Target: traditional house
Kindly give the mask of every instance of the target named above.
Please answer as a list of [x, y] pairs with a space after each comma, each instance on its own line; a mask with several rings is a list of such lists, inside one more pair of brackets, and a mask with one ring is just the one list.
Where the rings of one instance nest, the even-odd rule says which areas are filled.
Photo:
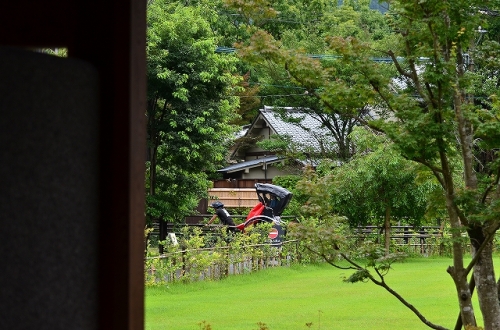
[[[212, 199], [219, 199], [228, 207], [252, 207], [258, 202], [254, 187], [254, 183], [271, 183], [275, 176], [294, 173], [291, 168], [284, 166], [285, 158], [274, 153], [257, 146], [256, 142], [272, 138], [277, 135], [289, 141], [289, 145], [296, 152], [311, 154], [331, 149], [335, 147], [329, 131], [323, 127], [320, 120], [302, 109], [289, 107], [279, 108], [264, 106], [250, 125], [246, 127], [241, 137], [232, 149], [230, 159], [232, 163], [218, 171], [223, 175], [223, 179], [214, 182], [214, 188], [208, 191]], [[297, 168], [303, 167], [306, 163], [297, 160]]]

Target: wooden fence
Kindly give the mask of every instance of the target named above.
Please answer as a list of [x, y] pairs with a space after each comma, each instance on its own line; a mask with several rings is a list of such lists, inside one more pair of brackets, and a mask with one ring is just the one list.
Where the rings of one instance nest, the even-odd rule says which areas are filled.
[[[232, 275], [249, 273], [258, 270], [285, 265], [289, 265], [294, 257], [294, 253], [282, 253], [282, 246], [287, 245], [293, 249], [296, 245], [296, 241], [285, 241], [279, 247], [268, 244], [252, 244], [237, 248], [235, 252], [230, 246], [215, 247], [196, 249], [182, 249], [156, 256], [146, 258], [146, 281], [151, 283], [185, 281], [195, 281], [208, 279], [217, 280]], [[204, 263], [199, 261], [204, 259]], [[199, 262], [193, 262], [194, 259]]]
[[[391, 244], [395, 246], [399, 249], [404, 249], [405, 252], [410, 252], [418, 254], [427, 255], [433, 254], [440, 255], [450, 253], [448, 246], [444, 244], [442, 239], [440, 244], [436, 244], [437, 240], [444, 238], [444, 233], [442, 228], [438, 226], [424, 226], [416, 228], [411, 226], [391, 226], [391, 232], [390, 234]], [[355, 232], [359, 239], [363, 240], [369, 237], [373, 238], [376, 242], [383, 242], [385, 231], [384, 227], [370, 226], [363, 226], [355, 229]]]
[[[424, 226], [416, 228], [411, 226], [391, 226], [391, 233], [390, 238], [397, 244], [408, 244], [411, 239], [416, 239], [424, 241], [429, 238], [438, 237], [442, 237], [443, 233], [442, 228], [438, 226]], [[383, 227], [371, 226], [364, 226], [355, 228], [355, 233], [363, 237], [372, 236], [376, 235], [377, 236], [383, 235], [385, 231]]]
[[[404, 244], [408, 243], [410, 239], [418, 239], [424, 240], [428, 238], [439, 237], [443, 236], [442, 228], [438, 226], [422, 226], [417, 228], [410, 226], [391, 226], [391, 239], [400, 244]], [[198, 227], [202, 229], [202, 231], [210, 231], [210, 228], [221, 226], [219, 225], [213, 225], [207, 226], [203, 223], [200, 223], [203, 219], [210, 218], [213, 214], [202, 214], [193, 216], [200, 221], [193, 223], [173, 223], [169, 222], [165, 223], [165, 228], [166, 232], [180, 233], [183, 227]], [[376, 226], [361, 226], [354, 229], [354, 233], [360, 237], [377, 236], [383, 236], [385, 228]], [[236, 222], [243, 222], [246, 216], [242, 215], [232, 215], [232, 218], [236, 220]], [[153, 226], [154, 229], [151, 235], [159, 235], [159, 224], [155, 223]], [[297, 219], [295, 216], [282, 216], [281, 219], [286, 222]]]
[[[416, 228], [409, 226], [392, 226], [390, 237], [393, 245], [406, 248], [407, 251], [416, 253], [427, 254], [440, 254], [447, 253], [444, 246], [435, 244], [437, 239], [443, 238], [443, 230], [438, 226], [424, 226]], [[160, 227], [157, 224], [151, 235], [157, 240], [163, 240], [167, 238], [168, 233], [175, 233], [178, 237], [182, 237], [182, 227], [199, 227], [202, 231], [202, 235], [211, 232], [214, 227], [219, 227], [219, 225], [213, 225], [207, 226], [198, 222], [197, 223], [187, 224], [171, 223], [167, 223]], [[356, 227], [354, 233], [360, 241], [370, 238], [383, 243], [384, 231], [383, 227], [371, 226]], [[233, 218], [238, 222], [242, 222], [246, 216], [237, 216], [236, 214]], [[286, 222], [296, 218], [293, 216], [285, 216], [281, 218]], [[199, 215], [199, 221], [212, 215]], [[161, 246], [160, 247], [160, 253], [164, 252]], [[235, 219], [242, 218], [241, 221]], [[435, 249], [439, 249], [437, 252]]]
[[[285, 240], [278, 245], [267, 244], [251, 244], [243, 246], [239, 245], [216, 246], [194, 249], [187, 248], [181, 244], [169, 245], [168, 251], [162, 252], [158, 256], [146, 257], [145, 263], [146, 269], [146, 279], [148, 283], [183, 281], [195, 281], [209, 279], [220, 279], [232, 274], [242, 274], [266, 268], [287, 265], [302, 260], [304, 251], [300, 247], [299, 240]], [[440, 254], [447, 253], [451, 251], [443, 251], [447, 244], [436, 244], [435, 238], [443, 238], [443, 233], [438, 226], [427, 226], [415, 228], [408, 226], [393, 226], [391, 232], [391, 240], [395, 249], [399, 249], [403, 252], [411, 252], [425, 254]], [[181, 241], [185, 227], [190, 229], [196, 227], [201, 229], [203, 235], [214, 234], [213, 229], [220, 225], [186, 224], [167, 223], [165, 227], [168, 233], [174, 234]], [[362, 241], [368, 238], [383, 241], [384, 232], [382, 228], [374, 226], [357, 227], [355, 231], [356, 238]], [[158, 230], [154, 230], [152, 235], [159, 235]]]

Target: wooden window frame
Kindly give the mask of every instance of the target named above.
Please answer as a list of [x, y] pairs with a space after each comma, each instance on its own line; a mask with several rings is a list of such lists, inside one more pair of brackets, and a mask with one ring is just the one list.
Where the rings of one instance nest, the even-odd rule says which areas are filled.
[[64, 47], [68, 49], [68, 56], [84, 60], [93, 64], [98, 70], [100, 77], [100, 173], [99, 262], [98, 322], [100, 329], [144, 329], [144, 276], [143, 272], [144, 230], [144, 175], [146, 138], [145, 129], [146, 83], [146, 0], [140, 0], [87, 0], [83, 1], [59, 0], [37, 1], [18, 0], [4, 2], [0, 7], [0, 45], [25, 48], [43, 48]]

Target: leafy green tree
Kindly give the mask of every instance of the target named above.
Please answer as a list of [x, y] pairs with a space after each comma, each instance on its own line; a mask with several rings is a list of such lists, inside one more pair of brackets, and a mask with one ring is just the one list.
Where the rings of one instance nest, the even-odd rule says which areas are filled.
[[[431, 169], [443, 188], [450, 225], [453, 229], [454, 241], [453, 265], [448, 270], [456, 285], [461, 313], [461, 320], [464, 325], [477, 325], [470, 298], [472, 294], [467, 278], [470, 269], [474, 269], [474, 279], [478, 284], [477, 291], [486, 330], [500, 327], [500, 308], [498, 302], [498, 288], [494, 278], [492, 251], [493, 247], [492, 240], [499, 226], [498, 197], [498, 184], [499, 166], [498, 161], [481, 164], [486, 171], [476, 171], [474, 141], [485, 127], [492, 124], [484, 120], [471, 121], [479, 113], [497, 111], [476, 106], [470, 93], [471, 83], [466, 58], [463, 54], [471, 50], [475, 37], [475, 31], [484, 18], [476, 11], [479, 6], [496, 4], [490, 1], [478, 3], [458, 1], [445, 5], [441, 2], [428, 2], [425, 6], [415, 6], [411, 1], [401, 1], [394, 6], [394, 27], [400, 32], [403, 48], [387, 51], [387, 55], [391, 56], [400, 74], [408, 80], [407, 91], [419, 96], [418, 102], [403, 91], [396, 95], [380, 85], [384, 82], [376, 78], [372, 69], [362, 70], [364, 77], [379, 97], [385, 98], [386, 107], [390, 107], [399, 120], [394, 122], [386, 121], [375, 124], [397, 143], [403, 155], [426, 166]], [[464, 265], [463, 250], [460, 240], [461, 234], [465, 229], [474, 248], [474, 259], [468, 266]], [[460, 169], [465, 179], [460, 187], [454, 179], [453, 157], [458, 153], [463, 163]], [[418, 56], [430, 59], [421, 64], [422, 70], [418, 69], [417, 60]], [[398, 61], [396, 52], [406, 58], [405, 62]], [[499, 146], [496, 141], [488, 146], [495, 149]], [[425, 31], [416, 30], [417, 26]]]
[[[184, 6], [196, 8], [208, 23], [213, 34], [216, 38], [216, 52], [220, 54], [230, 54], [234, 52], [234, 44], [250, 38], [250, 31], [247, 27], [247, 23], [244, 16], [238, 11], [228, 7], [225, 0], [191, 0], [182, 2]], [[260, 103], [260, 99], [257, 95], [259, 91], [259, 85], [253, 84], [251, 80], [251, 69], [247, 64], [241, 61], [236, 61], [236, 70], [243, 77], [234, 93], [239, 99], [239, 105], [237, 108], [237, 115], [231, 122], [232, 125], [245, 125], [250, 123], [257, 114]], [[169, 1], [173, 3], [176, 1]]]
[[[336, 56], [330, 50], [325, 38], [331, 33], [341, 36], [352, 32], [356, 26], [356, 34], [366, 39], [381, 42], [390, 31], [380, 12], [369, 9], [367, 1], [361, 2], [346, 3], [340, 7], [329, 1], [316, 1], [304, 3], [300, 1], [269, 1], [265, 5], [269, 13], [266, 20], [257, 25], [262, 27], [249, 40], [249, 44], [242, 42], [238, 44], [239, 54], [244, 61], [249, 63], [257, 73], [253, 75], [254, 83], [259, 84], [261, 98], [266, 105], [298, 107], [318, 119], [331, 134], [337, 144], [327, 157], [348, 161], [354, 150], [348, 135], [357, 124], [370, 113], [367, 104], [360, 102], [347, 104], [349, 86], [355, 82], [350, 79], [353, 75], [352, 67], [334, 60]], [[326, 104], [318, 99], [317, 94], [324, 88], [319, 78], [309, 79], [307, 75], [317, 75], [320, 70], [334, 71], [344, 78], [342, 87], [345, 92], [346, 101], [342, 102]], [[233, 3], [244, 15], [251, 16], [256, 10]], [[346, 115], [342, 110], [348, 105], [355, 113]], [[277, 153], [287, 154], [287, 150], [276, 150]], [[255, 31], [256, 26], [251, 24], [249, 30]], [[324, 153], [315, 157], [325, 157]], [[301, 73], [295, 75], [295, 69]], [[275, 29], [276, 24], [279, 28]]]
[[385, 234], [385, 254], [389, 255], [391, 226], [391, 220], [396, 219], [402, 220], [415, 226], [420, 224], [425, 214], [427, 206], [427, 201], [433, 186], [432, 182], [417, 183], [418, 171], [418, 166], [414, 163], [403, 158], [393, 147], [392, 143], [383, 135], [375, 136], [363, 129], [359, 128], [352, 133], [359, 151], [350, 162], [334, 168], [325, 178], [329, 192], [332, 210], [336, 213], [347, 218], [352, 228], [360, 225], [379, 224], [381, 219]]
[[232, 124], [242, 126], [249, 124], [255, 118], [258, 113], [258, 109], [260, 105], [260, 100], [258, 96], [259, 86], [250, 84], [249, 79], [249, 73], [247, 72], [243, 77], [243, 79], [239, 85], [241, 88], [237, 93], [239, 100], [239, 106], [237, 110], [238, 115], [232, 123]]
[[153, 1], [148, 8], [148, 33], [147, 37], [148, 73], [148, 86], [147, 121], [149, 156], [147, 178], [147, 216], [149, 220], [158, 219], [178, 221], [193, 211], [197, 205], [200, 198], [205, 196], [210, 183], [207, 179], [207, 174], [215, 170], [217, 165], [223, 162], [226, 151], [226, 144], [232, 132], [229, 122], [234, 116], [237, 100], [234, 96], [234, 87], [240, 79], [235, 74], [237, 61], [232, 54], [215, 54], [217, 40], [207, 19], [214, 19], [204, 7], [186, 7], [174, 1]]
[[[493, 264], [493, 239], [500, 225], [500, 161], [498, 157], [500, 123], [499, 119], [498, 84], [490, 84], [493, 95], [479, 103], [473, 93], [479, 88], [472, 83], [492, 81], [487, 75], [500, 69], [495, 61], [485, 56], [482, 68], [476, 67], [481, 51], [488, 51], [493, 58], [497, 58], [498, 48], [494, 43], [476, 44], [478, 26], [486, 26], [488, 19], [482, 8], [498, 9], [498, 1], [478, 1], [400, 0], [389, 2], [391, 10], [387, 16], [394, 34], [383, 42], [369, 42], [353, 35], [333, 36], [328, 38], [329, 51], [339, 57], [336, 67], [331, 68], [309, 57], [298, 49], [287, 49], [269, 33], [259, 31], [242, 53], [249, 59], [272, 63], [285, 69], [290, 81], [297, 82], [319, 101], [325, 112], [358, 119], [361, 123], [387, 135], [404, 158], [426, 166], [433, 174], [441, 187], [448, 220], [452, 229], [453, 247], [453, 265], [447, 269], [455, 284], [460, 314], [458, 326], [477, 326], [472, 298], [475, 282], [485, 329], [500, 329], [500, 308]], [[474, 250], [472, 262], [465, 264], [462, 234], [466, 234]], [[367, 106], [375, 120], [360, 117], [358, 110]], [[373, 56], [383, 56], [392, 60], [392, 66], [374, 61]], [[351, 75], [347, 77], [336, 70], [340, 66], [348, 68]], [[369, 278], [369, 273], [360, 271], [359, 276]], [[468, 284], [468, 277], [473, 269], [474, 276]], [[439, 326], [431, 325], [436, 329], [443, 329]], [[489, 157], [476, 157], [481, 154]]]

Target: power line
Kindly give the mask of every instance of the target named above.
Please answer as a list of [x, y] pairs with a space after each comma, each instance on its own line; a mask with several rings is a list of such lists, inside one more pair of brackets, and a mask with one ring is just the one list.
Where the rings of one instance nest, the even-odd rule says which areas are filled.
[[286, 89], [296, 89], [305, 90], [307, 89], [303, 87], [284, 85], [268, 84], [256, 82], [249, 82], [249, 85], [253, 85], [251, 86], [257, 85], [269, 87], [274, 87]]
[[[338, 55], [324, 54], [307, 54], [307, 57], [311, 58], [320, 59], [338, 59], [342, 57]], [[216, 48], [215, 52], [218, 53], [232, 53], [236, 52], [236, 48], [228, 47], [223, 47], [221, 46]], [[374, 57], [370, 59], [375, 62], [384, 63], [391, 63], [393, 62], [392, 58], [388, 57]]]
[[232, 96], [236, 96], [240, 98], [258, 98], [275, 97], [283, 97], [298, 96], [302, 96], [302, 97], [306, 96], [310, 96], [310, 95], [302, 93], [303, 94], [280, 94], [262, 95], [244, 96], [234, 95]]

